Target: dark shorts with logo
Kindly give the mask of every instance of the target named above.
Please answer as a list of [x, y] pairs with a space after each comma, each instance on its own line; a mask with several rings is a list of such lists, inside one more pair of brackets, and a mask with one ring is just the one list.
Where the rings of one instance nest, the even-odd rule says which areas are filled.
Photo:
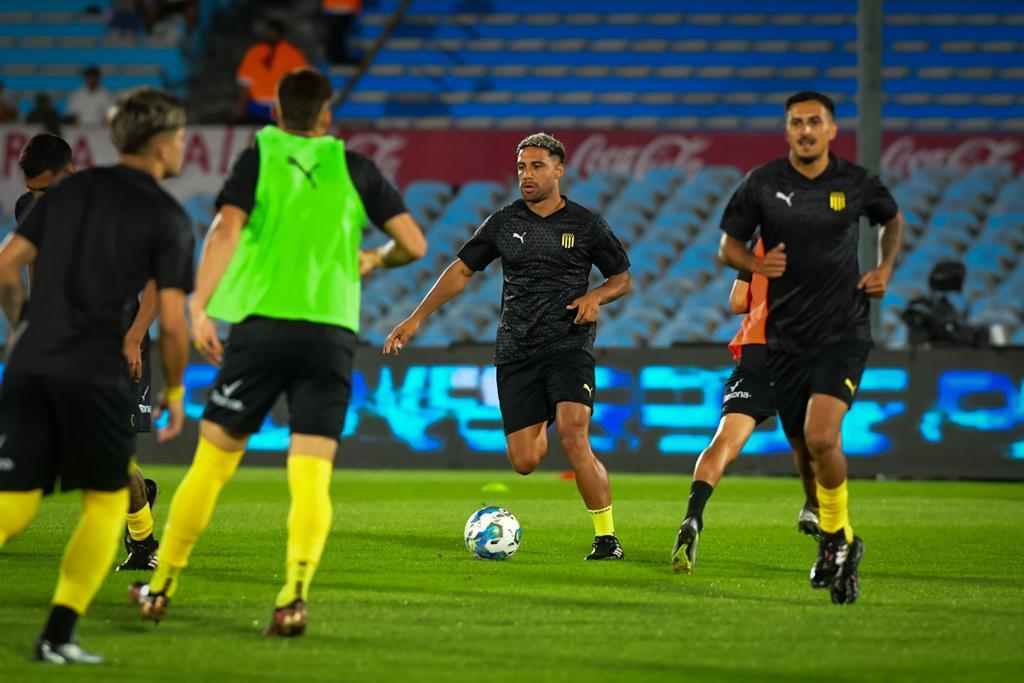
[[749, 416], [759, 423], [773, 416], [776, 412], [768, 373], [766, 344], [747, 344], [742, 347], [740, 358], [724, 387], [723, 393], [722, 416], [729, 414], [741, 414]]
[[496, 378], [500, 409], [506, 434], [543, 422], [552, 423], [555, 419], [557, 402], [573, 402], [587, 405], [593, 411], [595, 384], [595, 360], [589, 352], [581, 350], [570, 350], [501, 365], [497, 367]]
[[351, 378], [355, 335], [352, 331], [333, 325], [259, 317], [251, 317], [232, 327], [225, 349], [223, 362], [211, 388], [203, 417], [237, 434], [247, 435], [258, 431], [281, 394], [288, 399], [290, 433], [339, 438], [343, 428], [351, 392]]
[[151, 342], [148, 333], [144, 338], [141, 348], [142, 374], [140, 380], [131, 380], [131, 390], [135, 400], [132, 406], [131, 415], [131, 423], [137, 433], [151, 432], [152, 399], [151, 392], [151, 354], [150, 350]]
[[790, 438], [800, 437], [803, 433], [808, 401], [813, 394], [823, 394], [835, 397], [845, 402], [848, 406], [852, 405], [873, 343], [867, 341], [850, 340], [830, 344], [799, 354], [772, 352], [768, 354], [768, 366], [773, 395], [786, 436]]
[[42, 489], [47, 494], [54, 492], [58, 480], [63, 491], [78, 489], [114, 492], [127, 486], [129, 466], [135, 445], [135, 434], [129, 419], [133, 398], [126, 379], [104, 384], [52, 376], [6, 372], [0, 394], [0, 490], [19, 491]]

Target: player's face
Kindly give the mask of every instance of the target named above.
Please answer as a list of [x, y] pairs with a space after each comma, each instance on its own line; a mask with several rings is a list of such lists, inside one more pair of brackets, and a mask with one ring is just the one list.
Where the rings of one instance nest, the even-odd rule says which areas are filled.
[[165, 171], [165, 177], [176, 177], [181, 174], [185, 145], [185, 131], [183, 127], [162, 135], [158, 148], [158, 152]]
[[68, 164], [65, 168], [56, 173], [50, 170], [47, 170], [40, 174], [32, 178], [25, 177], [24, 182], [26, 189], [37, 199], [62, 179], [74, 172], [74, 165]]
[[837, 127], [831, 115], [822, 103], [811, 100], [793, 104], [787, 111], [785, 136], [793, 155], [803, 163], [810, 163], [828, 153], [829, 143], [836, 137]]
[[558, 182], [564, 171], [564, 164], [545, 149], [538, 147], [525, 147], [519, 153], [517, 159], [518, 179], [522, 197], [526, 202], [538, 202], [548, 198], [556, 191]]

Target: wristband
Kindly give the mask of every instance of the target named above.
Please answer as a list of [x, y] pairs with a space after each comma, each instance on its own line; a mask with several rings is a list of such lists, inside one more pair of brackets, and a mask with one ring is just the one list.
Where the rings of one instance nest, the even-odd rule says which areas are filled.
[[178, 386], [168, 386], [164, 388], [164, 396], [167, 401], [171, 402], [175, 402], [183, 400], [185, 393], [185, 388], [182, 384]]

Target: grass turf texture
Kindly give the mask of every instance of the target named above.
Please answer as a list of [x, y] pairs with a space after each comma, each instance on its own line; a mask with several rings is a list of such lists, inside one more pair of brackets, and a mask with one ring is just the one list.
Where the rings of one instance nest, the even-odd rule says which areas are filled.
[[[301, 640], [273, 640], [260, 637], [283, 574], [287, 496], [283, 469], [244, 468], [224, 491], [210, 527], [202, 538], [164, 624], [144, 624], [126, 601], [126, 586], [137, 575], [111, 573], [78, 630], [83, 645], [108, 657], [106, 665], [59, 670], [27, 661], [54, 585], [58, 559], [78, 511], [77, 494], [47, 499], [34, 525], [0, 552], [0, 681], [166, 681], [521, 680], [714, 680], [719, 681], [1018, 680], [1024, 667], [1024, 567], [1017, 554], [1024, 543], [1024, 486], [1007, 484], [852, 482], [852, 522], [866, 541], [861, 600], [853, 606], [832, 606], [826, 592], [808, 588], [815, 544], [794, 529], [802, 499], [796, 479], [726, 478], [708, 505], [695, 574], [676, 577], [669, 568], [669, 553], [685, 504], [688, 476], [613, 475], [616, 523], [628, 559], [617, 563], [584, 563], [593, 530], [573, 483], [548, 472], [522, 478], [510, 473], [337, 471], [333, 482], [334, 530], [311, 592], [311, 627]], [[461, 537], [464, 521], [482, 502], [511, 508], [523, 525], [524, 541], [516, 557], [502, 563], [477, 560], [465, 550]], [[164, 489], [156, 510], [159, 530], [183, 468], [147, 467]], [[508, 493], [481, 494], [484, 483], [506, 482]]]

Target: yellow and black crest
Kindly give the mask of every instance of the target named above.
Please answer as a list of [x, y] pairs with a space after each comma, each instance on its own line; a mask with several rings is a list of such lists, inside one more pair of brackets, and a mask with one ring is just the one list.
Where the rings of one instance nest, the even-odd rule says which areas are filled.
[[840, 212], [844, 210], [846, 206], [846, 198], [844, 192], [832, 192], [829, 196], [829, 205], [832, 210], [836, 212]]
[[564, 248], [568, 249], [574, 247], [574, 234], [570, 233], [563, 233], [561, 236], [561, 243]]

